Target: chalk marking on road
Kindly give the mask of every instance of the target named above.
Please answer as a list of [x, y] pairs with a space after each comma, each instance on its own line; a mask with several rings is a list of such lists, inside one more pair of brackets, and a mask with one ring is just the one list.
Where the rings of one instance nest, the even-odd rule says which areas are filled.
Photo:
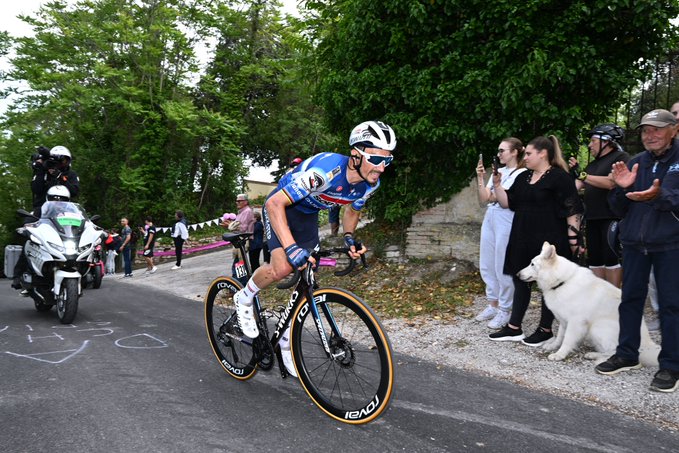
[[101, 321], [88, 321], [88, 324], [93, 324], [97, 326], [106, 326], [111, 324], [111, 322]]
[[27, 327], [29, 331], [33, 331], [33, 329], [30, 325], [26, 325], [26, 327]]
[[5, 326], [4, 328], [0, 330], [0, 334], [1, 333], [8, 329], [9, 326]]
[[[135, 349], [152, 349], [163, 348], [168, 347], [168, 343], [155, 337], [147, 333], [143, 333], [121, 338], [115, 341], [115, 345], [122, 348]], [[147, 337], [160, 344], [151, 346], [143, 345], [141, 346], [125, 345], [121, 343], [125, 340], [128, 340], [137, 337]]]
[[432, 415], [438, 415], [462, 421], [476, 423], [490, 426], [506, 430], [519, 432], [537, 437], [564, 444], [589, 450], [610, 453], [631, 452], [635, 451], [618, 445], [602, 444], [592, 439], [564, 435], [552, 433], [529, 427], [524, 424], [500, 420], [493, 420], [474, 414], [466, 412], [445, 410], [439, 408], [418, 403], [403, 401], [394, 401], [391, 406], [397, 406], [404, 409], [414, 410]]
[[76, 331], [80, 332], [99, 331], [107, 331], [107, 333], [100, 334], [96, 335], [93, 335], [94, 337], [110, 335], [114, 333], [114, 330], [110, 328], [90, 328], [88, 329], [81, 329]]
[[[5, 351], [6, 353], [16, 357], [25, 358], [34, 360], [46, 363], [55, 364], [59, 364], [64, 362], [75, 356], [84, 350], [89, 342], [89, 340], [85, 340], [79, 349], [74, 349], [62, 351], [55, 351], [42, 353], [30, 354], [22, 354], [14, 353], [9, 351]], [[65, 353], [71, 353], [57, 361], [49, 360], [37, 357], [52, 354], [62, 354]]]
[[52, 329], [74, 329], [78, 326], [71, 324], [67, 325], [58, 325], [52, 326]]
[[63, 337], [55, 332], [54, 331], [52, 335], [40, 336], [33, 336], [29, 334], [27, 336], [29, 343], [33, 343], [33, 340], [44, 339], [52, 339], [56, 337], [60, 340], [64, 341], [64, 337]]

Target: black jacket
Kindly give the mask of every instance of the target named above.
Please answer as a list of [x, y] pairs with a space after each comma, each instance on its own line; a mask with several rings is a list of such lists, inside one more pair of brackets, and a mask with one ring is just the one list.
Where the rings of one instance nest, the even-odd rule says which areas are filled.
[[70, 166], [63, 170], [51, 173], [43, 168], [34, 169], [34, 175], [31, 184], [31, 188], [33, 196], [33, 209], [38, 211], [46, 200], [46, 195], [49, 188], [56, 185], [64, 185], [70, 192], [71, 201], [75, 201], [79, 193], [79, 179], [76, 173], [71, 170]]
[[[627, 164], [630, 169], [638, 162], [637, 176], [633, 185], [626, 189], [618, 187], [614, 188], [609, 195], [609, 202], [613, 211], [622, 218], [619, 225], [620, 239], [623, 246], [631, 246], [643, 252], [653, 252], [679, 249], [679, 140], [675, 139], [670, 148], [664, 155], [657, 159], [650, 151], [643, 151], [632, 158]], [[656, 199], [646, 202], [633, 202], [624, 195], [628, 192], [642, 191], [650, 188], [655, 178], [660, 180], [660, 194]]]

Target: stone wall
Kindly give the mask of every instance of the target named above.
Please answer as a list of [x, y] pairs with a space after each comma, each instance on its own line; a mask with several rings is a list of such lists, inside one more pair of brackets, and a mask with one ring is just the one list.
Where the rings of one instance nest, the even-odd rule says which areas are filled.
[[476, 179], [473, 179], [469, 186], [454, 196], [447, 202], [419, 212], [413, 217], [411, 226], [407, 229], [407, 240], [405, 253], [408, 258], [437, 259], [446, 259], [451, 258], [468, 261], [478, 267], [480, 229], [485, 209], [480, 207], [478, 201]]

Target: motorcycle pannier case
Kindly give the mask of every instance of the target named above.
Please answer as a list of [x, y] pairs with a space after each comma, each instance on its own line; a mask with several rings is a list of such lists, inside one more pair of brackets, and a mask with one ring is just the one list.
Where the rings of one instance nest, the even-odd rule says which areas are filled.
[[4, 273], [7, 278], [13, 278], [14, 269], [17, 262], [22, 252], [22, 246], [18, 245], [8, 245], [5, 247], [4, 264]]

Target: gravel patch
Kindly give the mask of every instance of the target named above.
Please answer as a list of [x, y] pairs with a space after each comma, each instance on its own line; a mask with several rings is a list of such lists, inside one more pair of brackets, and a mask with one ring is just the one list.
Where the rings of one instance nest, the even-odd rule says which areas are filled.
[[[657, 368], [644, 368], [611, 376], [598, 375], [594, 370], [595, 362], [584, 358], [584, 354], [592, 350], [586, 345], [575, 351], [564, 362], [554, 362], [547, 359], [548, 352], [541, 348], [536, 348], [513, 342], [496, 342], [489, 340], [487, 335], [493, 331], [486, 327], [486, 322], [476, 322], [473, 317], [485, 307], [485, 298], [479, 296], [472, 306], [465, 309], [451, 321], [428, 319], [403, 320], [393, 319], [383, 321], [395, 351], [438, 364], [456, 368], [515, 383], [522, 386], [579, 401], [651, 422], [665, 429], [679, 432], [679, 392], [666, 394], [649, 390], [649, 385]], [[525, 334], [531, 334], [538, 324], [539, 308], [534, 300], [525, 317], [523, 326]], [[658, 334], [652, 333], [655, 342], [659, 342]]]

